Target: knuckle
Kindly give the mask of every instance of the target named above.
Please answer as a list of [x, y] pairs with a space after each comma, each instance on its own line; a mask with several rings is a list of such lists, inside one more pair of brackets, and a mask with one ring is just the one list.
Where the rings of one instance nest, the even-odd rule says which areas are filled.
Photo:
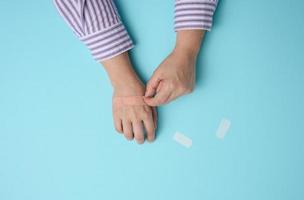
[[144, 112], [150, 112], [150, 110], [151, 110], [149, 106], [143, 106]]
[[189, 94], [193, 92], [193, 89], [194, 88], [190, 87], [186, 89], [186, 93]]
[[183, 91], [187, 91], [188, 89], [187, 85], [181, 83], [179, 86], [179, 88]]
[[180, 87], [182, 92], [187, 94], [192, 92], [193, 90], [193, 88], [185, 84], [181, 84]]
[[150, 112], [148, 111], [144, 111], [142, 114], [142, 119], [145, 120], [149, 119], [150, 117]]
[[132, 120], [132, 123], [140, 123], [141, 122], [141, 118], [139, 116], [135, 116]]
[[135, 111], [137, 112], [135, 113], [131, 116], [130, 120], [132, 123], [136, 123], [141, 121], [140, 116], [140, 112], [139, 111]]

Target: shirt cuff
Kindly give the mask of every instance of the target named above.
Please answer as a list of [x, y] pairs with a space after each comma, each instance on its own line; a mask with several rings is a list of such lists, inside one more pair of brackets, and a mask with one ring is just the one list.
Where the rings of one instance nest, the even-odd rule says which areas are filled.
[[80, 38], [83, 42], [89, 49], [94, 58], [98, 61], [103, 61], [114, 57], [133, 48], [134, 46], [132, 41], [123, 24], [121, 22], [117, 24], [106, 29], [100, 30], [102, 31], [95, 32], [92, 34], [84, 36]]
[[175, 3], [175, 20], [174, 27], [175, 31], [182, 30], [197, 29], [210, 31], [212, 26], [213, 19], [213, 15], [215, 11], [217, 4], [217, 0], [176, 0]]

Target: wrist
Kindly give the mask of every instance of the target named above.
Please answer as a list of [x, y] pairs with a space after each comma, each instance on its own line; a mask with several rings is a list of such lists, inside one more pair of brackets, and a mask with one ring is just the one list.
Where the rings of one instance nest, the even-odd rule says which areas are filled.
[[189, 47], [189, 48], [186, 46], [180, 45], [176, 45], [174, 49], [173, 48], [173, 53], [176, 54], [181, 57], [185, 57], [189, 59], [196, 59], [197, 56], [199, 52], [199, 49]]
[[114, 96], [138, 96], [144, 95], [145, 89], [145, 87], [143, 83], [139, 80], [136, 80], [132, 81], [128, 81], [123, 84], [112, 84], [113, 86]]
[[131, 70], [128, 70], [122, 69], [121, 72], [120, 72], [115, 75], [115, 78], [112, 77], [111, 82], [115, 96], [132, 96], [143, 95], [145, 91], [145, 86], [136, 74], [134, 70], [131, 67]]
[[205, 31], [203, 30], [182, 30], [177, 32], [176, 43], [174, 50], [175, 51], [194, 58], [198, 55], [200, 48], [202, 40], [204, 36]]
[[112, 85], [114, 90], [114, 95], [121, 96], [143, 95], [145, 89], [143, 83], [142, 83], [134, 70], [132, 65], [129, 59], [127, 52], [124, 53], [119, 55], [111, 59], [107, 60], [102, 63], [104, 65], [105, 69], [107, 72]]
[[131, 85], [132, 86], [140, 85], [140, 81], [141, 82], [135, 73], [136, 72], [131, 71], [131, 72], [123, 70], [122, 71], [117, 73], [114, 75], [109, 76], [110, 78], [111, 84], [114, 89], [125, 88]]

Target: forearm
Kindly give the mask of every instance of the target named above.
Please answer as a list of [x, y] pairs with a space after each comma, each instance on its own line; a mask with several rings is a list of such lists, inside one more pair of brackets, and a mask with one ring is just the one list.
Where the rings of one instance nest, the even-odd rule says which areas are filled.
[[57, 9], [60, 14], [80, 40], [87, 46], [93, 56], [98, 62], [110, 59], [120, 54], [129, 50], [133, 47], [132, 41], [120, 18], [113, 0], [69, 0], [71, 1], [63, 0], [53, 0], [54, 3]]
[[187, 54], [189, 56], [196, 57], [200, 49], [201, 44], [203, 40], [205, 34], [205, 30], [179, 30], [181, 31], [177, 31], [176, 43], [174, 51], [176, 51], [179, 53]]
[[125, 52], [115, 57], [101, 62], [101, 63], [104, 67], [108, 75], [115, 92], [119, 92], [119, 95], [123, 96], [143, 94], [144, 90], [144, 86], [134, 70], [131, 63], [127, 52]]
[[205, 32], [206, 31], [210, 31], [212, 26], [214, 12], [215, 12], [218, 0], [175, 0], [174, 25], [175, 30], [177, 34], [176, 44], [175, 51], [177, 50], [180, 52], [187, 53], [192, 56], [196, 56], [198, 54]]

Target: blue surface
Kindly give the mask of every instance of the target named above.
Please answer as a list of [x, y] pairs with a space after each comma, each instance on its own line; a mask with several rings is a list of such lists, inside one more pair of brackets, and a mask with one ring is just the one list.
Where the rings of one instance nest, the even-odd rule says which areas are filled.
[[[153, 200], [157, 199], [194, 200], [198, 199], [265, 200], [273, 199], [296, 200], [304, 199], [304, 133], [303, 128], [304, 96], [303, 92], [304, 78], [304, 4], [302, 0], [284, 1], [273, 0], [263, 1], [221, 0], [217, 11], [213, 31], [206, 36], [198, 64], [197, 86], [194, 93], [159, 109], [160, 121], [157, 141], [152, 144], [137, 145], [133, 142], [128, 142], [113, 130], [111, 111], [111, 87], [103, 68], [93, 60], [86, 49], [73, 35], [56, 12], [51, 2], [34, 0], [22, 1], [0, 0], [1, 31], [0, 35], [0, 200], [57, 200], [138, 199]], [[174, 44], [175, 34], [172, 29], [173, 1], [154, 0], [150, 1], [131, 0], [125, 1], [119, 0], [118, 4], [123, 18], [136, 44], [132, 56], [136, 67], [146, 82], [154, 69], [169, 52]], [[231, 128], [224, 140], [218, 140], [215, 135], [219, 122], [224, 116], [232, 121]], [[174, 131], [180, 131], [193, 139], [193, 148], [187, 149], [172, 141]]]

